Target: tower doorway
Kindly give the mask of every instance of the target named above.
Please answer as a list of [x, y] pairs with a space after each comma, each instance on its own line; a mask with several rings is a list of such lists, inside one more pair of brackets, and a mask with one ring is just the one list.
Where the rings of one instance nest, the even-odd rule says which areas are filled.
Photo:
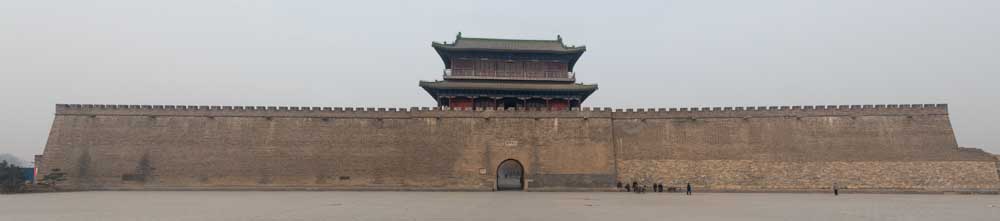
[[509, 159], [500, 163], [497, 170], [497, 185], [496, 189], [499, 191], [516, 190], [524, 190], [524, 170], [522, 165], [516, 160]]

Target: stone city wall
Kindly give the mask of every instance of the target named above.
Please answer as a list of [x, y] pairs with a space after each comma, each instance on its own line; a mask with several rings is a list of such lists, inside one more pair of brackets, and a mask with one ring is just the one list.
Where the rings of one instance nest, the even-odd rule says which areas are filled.
[[403, 190], [492, 190], [496, 182], [496, 167], [506, 159], [517, 159], [525, 168], [527, 190], [608, 190], [617, 181], [665, 182], [673, 185], [687, 182], [713, 190], [760, 190], [823, 189], [835, 183], [849, 187], [883, 190], [912, 190], [995, 189], [999, 181], [995, 157], [979, 150], [957, 148], [945, 105], [885, 105], [629, 109], [587, 108], [565, 111], [533, 110], [455, 110], [435, 108], [366, 108], [134, 105], [56, 105], [56, 115], [40, 168], [43, 173], [57, 167], [69, 174], [68, 186], [84, 189], [374, 189]]
[[851, 189], [959, 191], [997, 188], [999, 177], [991, 172], [997, 168], [989, 154], [977, 149], [958, 148], [945, 105], [856, 105], [845, 108], [829, 106], [781, 108], [786, 111], [758, 111], [724, 110], [687, 117], [679, 115], [663, 118], [669, 114], [633, 112], [615, 115], [615, 138], [618, 145], [619, 178], [626, 181], [659, 182], [675, 186], [683, 186], [688, 182], [700, 189], [747, 191], [813, 190], [830, 189], [834, 184]]
[[282, 188], [352, 189], [489, 190], [494, 189], [496, 165], [507, 159], [515, 159], [524, 165], [531, 189], [602, 188], [614, 180], [612, 151], [608, 142], [610, 123], [609, 112], [596, 111], [530, 112], [466, 111], [423, 108], [406, 109], [247, 107], [127, 106], [59, 105], [44, 157], [44, 169], [59, 168], [69, 173], [69, 183], [85, 189], [162, 188]]
[[690, 183], [697, 189], [701, 190], [749, 192], [754, 191], [780, 192], [785, 191], [818, 191], [829, 190], [834, 185], [850, 191], [877, 192], [907, 191], [918, 192], [996, 192], [997, 184], [996, 166], [994, 162], [980, 161], [832, 161], [820, 162], [784, 161], [726, 160], [626, 160], [619, 162], [623, 179], [634, 180], [645, 183], [661, 183], [670, 187], [684, 187], [686, 183]]

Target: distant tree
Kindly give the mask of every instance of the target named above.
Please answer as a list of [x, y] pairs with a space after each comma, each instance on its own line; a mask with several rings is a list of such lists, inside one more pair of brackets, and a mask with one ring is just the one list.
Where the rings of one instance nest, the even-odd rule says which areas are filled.
[[8, 194], [11, 193], [15, 193], [23, 191], [24, 183], [24, 179], [22, 171], [21, 173], [21, 168], [4, 160], [5, 161], [0, 162], [0, 193]]
[[3, 153], [1, 154], [0, 155], [0, 161], [5, 161], [10, 165], [18, 166], [23, 168], [28, 167], [30, 167], [30, 164], [26, 162], [14, 155], [9, 153]]
[[59, 182], [64, 181], [66, 180], [65, 176], [66, 174], [59, 169], [57, 167], [56, 169], [52, 169], [50, 173], [44, 176], [41, 181], [48, 184], [53, 187], [55, 187], [58, 181]]

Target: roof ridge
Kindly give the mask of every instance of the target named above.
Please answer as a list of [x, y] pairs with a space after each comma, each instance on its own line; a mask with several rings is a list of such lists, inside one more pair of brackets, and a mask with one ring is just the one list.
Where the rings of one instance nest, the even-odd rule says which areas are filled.
[[503, 38], [471, 37], [463, 37], [460, 32], [453, 42], [432, 42], [432, 46], [439, 49], [472, 50], [483, 50], [514, 51], [537, 52], [548, 53], [546, 52], [567, 54], [572, 53], [582, 53], [587, 47], [583, 45], [567, 45], [563, 40], [561, 35], [557, 35], [555, 40], [543, 39], [525, 39]]
[[469, 39], [474, 40], [493, 40], [514, 41], [532, 41], [553, 42], [561, 42], [557, 39], [553, 40], [543, 39], [525, 39], [505, 38], [496, 38], [476, 37], [460, 37], [455, 40]]

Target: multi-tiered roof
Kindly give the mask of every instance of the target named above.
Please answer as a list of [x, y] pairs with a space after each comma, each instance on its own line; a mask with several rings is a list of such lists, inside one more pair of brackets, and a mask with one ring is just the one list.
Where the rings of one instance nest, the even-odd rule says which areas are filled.
[[587, 47], [565, 46], [560, 36], [553, 40], [532, 40], [477, 38], [465, 38], [459, 34], [454, 42], [432, 43], [432, 47], [436, 50], [445, 65], [443, 81], [426, 82], [422, 80], [419, 85], [429, 92], [438, 102], [440, 106], [465, 107], [545, 107], [560, 109], [577, 106], [597, 89], [597, 85], [579, 84], [575, 83], [574, 66]]

